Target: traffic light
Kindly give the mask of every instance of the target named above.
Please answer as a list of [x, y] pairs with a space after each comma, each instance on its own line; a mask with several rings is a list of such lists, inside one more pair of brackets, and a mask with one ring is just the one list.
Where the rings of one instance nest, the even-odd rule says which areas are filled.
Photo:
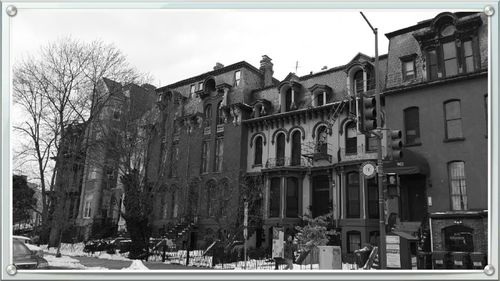
[[399, 177], [398, 176], [396, 173], [387, 173], [386, 175], [387, 191], [387, 195], [392, 198], [393, 197], [398, 196]]
[[388, 141], [389, 155], [390, 159], [397, 160], [402, 158], [403, 157], [402, 148], [403, 145], [401, 140], [402, 136], [402, 134], [401, 130], [389, 130], [388, 135]]
[[360, 107], [361, 117], [361, 124], [360, 128], [363, 133], [366, 133], [372, 130], [376, 129], [377, 125], [376, 120], [377, 115], [376, 106], [376, 101], [374, 97], [362, 97], [361, 108]]

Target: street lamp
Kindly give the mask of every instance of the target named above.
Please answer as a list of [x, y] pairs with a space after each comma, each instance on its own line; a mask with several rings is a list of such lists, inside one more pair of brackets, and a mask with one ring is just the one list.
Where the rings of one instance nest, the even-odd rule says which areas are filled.
[[375, 135], [377, 136], [377, 162], [378, 186], [379, 208], [379, 236], [380, 240], [379, 245], [379, 261], [381, 269], [386, 269], [386, 246], [385, 235], [386, 237], [385, 228], [385, 206], [383, 182], [384, 178], [383, 170], [382, 151], [382, 135], [381, 121], [380, 94], [379, 71], [378, 41], [378, 29], [374, 28], [362, 12], [360, 13], [374, 33], [375, 39], [375, 84], [376, 116], [376, 131]]

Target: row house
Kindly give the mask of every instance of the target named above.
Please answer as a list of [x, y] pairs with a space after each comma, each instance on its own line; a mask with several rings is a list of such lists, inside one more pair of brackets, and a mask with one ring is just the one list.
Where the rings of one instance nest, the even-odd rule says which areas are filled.
[[247, 138], [247, 133], [240, 123], [252, 112], [248, 102], [254, 90], [277, 83], [272, 77], [272, 73], [263, 68], [259, 69], [243, 61], [226, 66], [218, 63], [213, 70], [157, 89], [158, 99], [156, 109], [159, 115], [153, 126], [152, 139], [148, 161], [147, 176], [149, 181], [155, 184], [156, 199], [153, 215], [153, 234], [176, 237], [182, 243], [191, 247], [205, 247], [217, 239], [226, 240], [234, 237], [241, 222], [238, 218], [241, 213], [240, 194], [243, 173], [246, 168], [246, 146], [243, 141]]
[[428, 168], [412, 170], [406, 158], [399, 162], [400, 188], [399, 202], [393, 202], [391, 211], [398, 214], [397, 219], [403, 222], [414, 221], [422, 222], [431, 233], [425, 251], [438, 251], [487, 252], [488, 166], [488, 96], [487, 17], [482, 13], [451, 13], [447, 12], [409, 27], [385, 34], [389, 40], [386, 85], [383, 95], [386, 102], [387, 127], [403, 129], [403, 141], [407, 155], [417, 155], [427, 163]]

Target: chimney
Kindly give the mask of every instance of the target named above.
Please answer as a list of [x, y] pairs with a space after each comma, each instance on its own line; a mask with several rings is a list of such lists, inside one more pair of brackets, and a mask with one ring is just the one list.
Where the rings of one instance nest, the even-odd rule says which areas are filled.
[[263, 55], [261, 60], [260, 63], [261, 64], [260, 69], [263, 72], [264, 76], [264, 87], [270, 86], [273, 85], [273, 66], [272, 59], [267, 56], [268, 55]]
[[217, 70], [223, 68], [224, 66], [224, 65], [218, 62], [217, 62], [215, 66], [214, 65], [213, 70]]

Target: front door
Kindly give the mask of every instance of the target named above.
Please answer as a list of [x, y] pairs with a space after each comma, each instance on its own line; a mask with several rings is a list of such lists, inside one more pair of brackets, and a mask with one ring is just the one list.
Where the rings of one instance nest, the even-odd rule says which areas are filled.
[[427, 212], [426, 191], [425, 192], [426, 184], [425, 176], [419, 174], [417, 175], [400, 175], [400, 216], [402, 221], [421, 221], [425, 216]]

